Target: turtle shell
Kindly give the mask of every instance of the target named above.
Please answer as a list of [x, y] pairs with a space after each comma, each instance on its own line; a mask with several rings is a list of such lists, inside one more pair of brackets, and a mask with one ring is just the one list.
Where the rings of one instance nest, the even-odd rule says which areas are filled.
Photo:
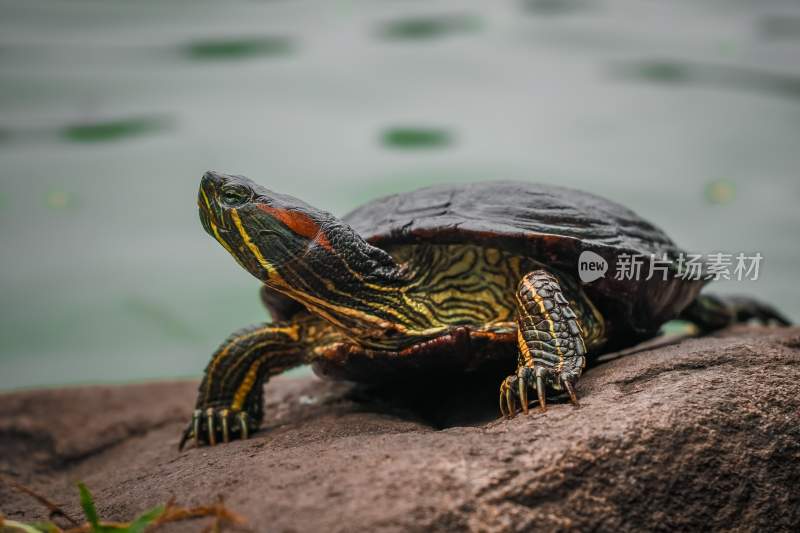
[[[695, 298], [704, 282], [681, 279], [675, 274], [674, 261], [681, 251], [664, 232], [625, 207], [595, 195], [572, 189], [533, 183], [500, 181], [435, 186], [376, 199], [352, 211], [342, 219], [371, 244], [387, 250], [396, 245], [417, 243], [474, 244], [501, 249], [530, 257], [578, 280], [578, 259], [584, 251], [591, 251], [602, 257], [608, 264], [606, 275], [582, 287], [604, 315], [614, 321], [616, 329], [649, 336], [665, 321], [674, 317]], [[639, 279], [616, 279], [615, 267], [623, 254], [642, 256], [644, 262]], [[649, 258], [654, 255], [659, 258], [665, 257], [673, 263], [664, 280], [660, 271], [648, 280]]]

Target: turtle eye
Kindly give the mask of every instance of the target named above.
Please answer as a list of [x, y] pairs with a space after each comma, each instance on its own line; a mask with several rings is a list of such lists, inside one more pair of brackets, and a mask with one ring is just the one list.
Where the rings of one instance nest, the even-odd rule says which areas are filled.
[[220, 199], [222, 203], [229, 207], [237, 207], [245, 203], [251, 199], [252, 193], [248, 187], [240, 184], [231, 184], [224, 186], [220, 193]]

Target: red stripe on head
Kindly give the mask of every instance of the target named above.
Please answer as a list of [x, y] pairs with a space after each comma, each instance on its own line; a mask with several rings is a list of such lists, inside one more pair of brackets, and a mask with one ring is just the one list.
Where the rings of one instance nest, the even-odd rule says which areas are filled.
[[334, 251], [326, 236], [322, 232], [319, 224], [304, 213], [271, 207], [265, 204], [256, 204], [260, 210], [278, 220], [293, 232], [308, 239], [313, 240], [317, 243], [330, 251]]

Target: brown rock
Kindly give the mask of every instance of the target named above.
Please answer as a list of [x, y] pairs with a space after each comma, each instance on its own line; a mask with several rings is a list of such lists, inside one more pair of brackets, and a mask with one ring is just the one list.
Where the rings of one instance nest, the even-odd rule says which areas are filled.
[[[344, 384], [307, 379], [276, 379], [267, 386], [267, 428], [248, 441], [177, 452], [177, 441], [193, 405], [195, 383], [162, 383], [114, 387], [92, 387], [12, 393], [0, 397], [0, 470], [62, 503], [71, 514], [80, 516], [73, 480], [81, 479], [93, 490], [102, 517], [121, 521], [175, 496], [181, 504], [206, 504], [220, 495], [258, 531], [368, 531], [431, 530], [520, 531], [533, 529], [630, 530], [704, 529], [797, 531], [800, 526], [800, 328], [773, 329], [738, 327], [718, 335], [636, 353], [589, 369], [580, 383], [581, 409], [555, 403], [544, 415], [534, 411], [509, 421], [496, 419], [496, 383], [476, 380], [455, 384], [444, 397], [429, 394], [430, 384], [413, 388], [409, 397], [395, 391], [378, 395]], [[47, 517], [36, 502], [0, 484], [0, 512], [13, 519], [36, 520]], [[200, 523], [173, 525], [173, 530], [201, 530]]]

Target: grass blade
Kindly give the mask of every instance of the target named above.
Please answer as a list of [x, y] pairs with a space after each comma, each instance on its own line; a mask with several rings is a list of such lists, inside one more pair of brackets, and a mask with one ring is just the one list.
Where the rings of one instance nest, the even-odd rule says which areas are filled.
[[80, 503], [87, 520], [91, 527], [93, 532], [101, 530], [95, 505], [91, 494], [87, 487], [81, 482], [77, 483], [80, 494]]

